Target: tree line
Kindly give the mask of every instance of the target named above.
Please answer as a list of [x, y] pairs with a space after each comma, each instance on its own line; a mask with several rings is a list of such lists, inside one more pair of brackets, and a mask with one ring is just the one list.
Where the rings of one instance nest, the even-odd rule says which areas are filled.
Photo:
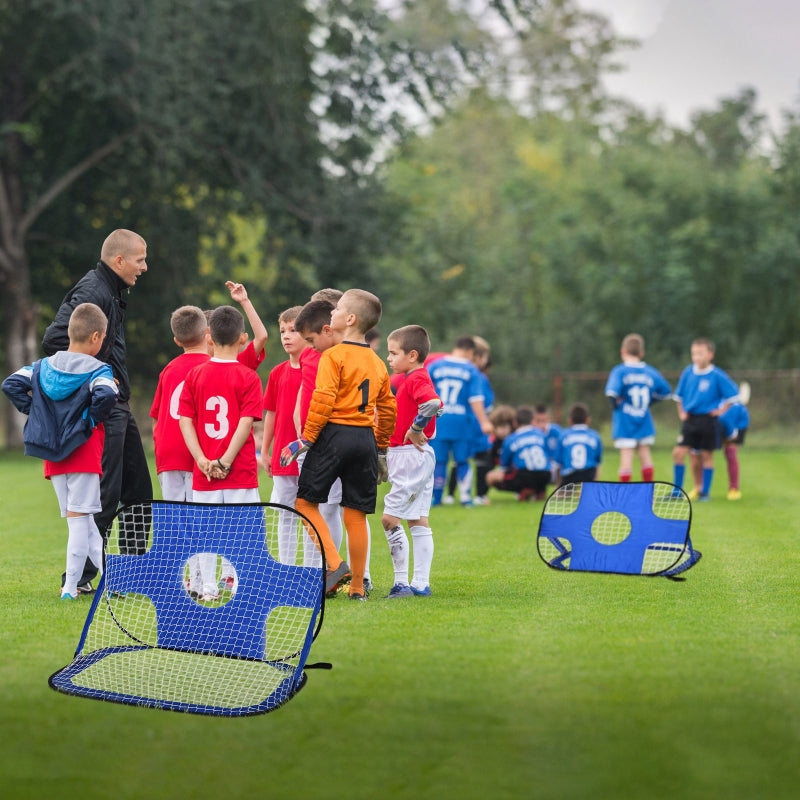
[[[208, 0], [200, 4], [182, 0], [15, 0], [0, 4], [0, 280], [5, 374], [40, 356], [40, 337], [68, 287], [96, 262], [103, 237], [115, 227], [132, 227], [148, 239], [150, 271], [134, 290], [128, 319], [129, 363], [134, 383], [152, 381], [174, 351], [168, 324], [170, 310], [187, 302], [206, 307], [226, 301], [225, 279], [241, 280], [273, 333], [278, 313], [322, 286], [369, 288], [383, 299], [385, 331], [413, 321], [428, 327], [436, 349], [447, 349], [461, 332], [480, 334], [492, 342], [494, 362], [503, 370], [597, 369], [612, 363], [623, 335], [635, 329], [647, 338], [649, 358], [668, 370], [684, 364], [690, 338], [703, 334], [715, 339], [727, 367], [792, 367], [798, 362], [800, 116], [789, 108], [779, 131], [769, 130], [753, 90], [746, 87], [714, 108], [695, 112], [688, 129], [679, 129], [603, 91], [603, 79], [630, 42], [617, 36], [606, 19], [571, 0], [507, 0], [377, 3], [365, 0]], [[19, 443], [19, 421], [9, 412], [8, 443]]]

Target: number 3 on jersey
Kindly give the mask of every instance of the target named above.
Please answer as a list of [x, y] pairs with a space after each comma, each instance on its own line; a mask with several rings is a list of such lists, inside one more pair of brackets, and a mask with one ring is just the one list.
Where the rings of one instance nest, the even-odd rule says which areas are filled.
[[230, 427], [228, 419], [228, 404], [226, 399], [221, 396], [212, 396], [207, 399], [206, 404], [206, 411], [211, 412], [214, 416], [213, 421], [204, 423], [204, 432], [209, 438], [220, 440], [226, 438], [229, 432]]

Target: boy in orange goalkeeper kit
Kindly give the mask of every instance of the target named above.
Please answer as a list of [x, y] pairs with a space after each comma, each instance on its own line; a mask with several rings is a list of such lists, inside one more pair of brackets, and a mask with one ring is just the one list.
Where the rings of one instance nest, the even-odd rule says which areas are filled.
[[[331, 316], [331, 329], [341, 337], [341, 342], [324, 351], [320, 358], [315, 387], [301, 438], [282, 448], [281, 463], [286, 465], [307, 451], [298, 482], [296, 509], [311, 521], [319, 533], [327, 564], [326, 593], [331, 591], [352, 576], [349, 593], [350, 599], [366, 600], [363, 582], [368, 545], [367, 514], [375, 512], [378, 483], [387, 480], [386, 450], [395, 427], [396, 403], [391, 391], [387, 367], [366, 343], [365, 333], [379, 323], [382, 310], [380, 301], [374, 294], [358, 289], [351, 289], [343, 294]], [[318, 507], [327, 500], [332, 485], [337, 478], [341, 479], [345, 526], [348, 532], [352, 569], [340, 556]]]

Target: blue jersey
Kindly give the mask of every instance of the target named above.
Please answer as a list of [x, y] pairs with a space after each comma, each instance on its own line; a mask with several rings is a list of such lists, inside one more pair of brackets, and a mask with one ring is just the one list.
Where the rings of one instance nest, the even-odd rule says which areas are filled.
[[560, 446], [560, 440], [563, 429], [558, 424], [550, 422], [544, 432], [548, 455], [551, 467], [557, 466]]
[[737, 401], [739, 392], [738, 386], [723, 370], [712, 364], [704, 370], [699, 370], [693, 365], [686, 366], [681, 375], [674, 396], [676, 400], [681, 402], [684, 411], [692, 415], [707, 415], [727, 402]]
[[719, 421], [722, 428], [724, 439], [728, 439], [735, 438], [740, 431], [746, 430], [749, 426], [750, 421], [749, 414], [747, 407], [738, 402], [732, 405], [720, 416]]
[[658, 370], [642, 361], [619, 364], [612, 369], [605, 387], [605, 394], [615, 399], [617, 404], [612, 414], [612, 436], [613, 440], [626, 439], [639, 441], [655, 436], [655, 427], [650, 409], [651, 402], [668, 398], [671, 394], [671, 387]]
[[562, 476], [566, 476], [577, 470], [590, 469], [599, 466], [602, 460], [602, 440], [598, 433], [584, 424], [579, 424], [563, 430], [561, 438], [559, 460]]
[[[472, 452], [476, 454], [485, 452], [491, 448], [491, 441], [489, 435], [483, 433], [479, 422], [474, 413], [471, 415], [473, 430], [471, 448]], [[492, 410], [494, 403], [494, 391], [486, 374], [481, 371], [480, 376], [483, 398], [484, 407], [487, 414]]]
[[433, 362], [427, 367], [437, 393], [443, 403], [443, 412], [437, 421], [437, 438], [450, 441], [461, 440], [470, 441], [474, 436], [473, 420], [475, 415], [469, 403], [474, 400], [484, 400], [482, 374], [478, 368], [469, 360], [452, 356], [446, 356]]
[[523, 469], [531, 471], [550, 471], [550, 460], [545, 435], [541, 429], [530, 426], [523, 426], [516, 430], [503, 440], [500, 461], [500, 466], [507, 469]]

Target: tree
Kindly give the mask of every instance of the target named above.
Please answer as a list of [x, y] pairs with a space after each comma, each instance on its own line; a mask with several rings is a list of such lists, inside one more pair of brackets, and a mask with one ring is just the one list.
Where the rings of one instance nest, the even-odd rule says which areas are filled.
[[[198, 231], [208, 224], [224, 226], [231, 210], [269, 215], [274, 239], [287, 239], [295, 227], [314, 225], [315, 199], [321, 194], [317, 132], [307, 106], [311, 88], [306, 34], [311, 21], [301, 5], [243, 0], [213, 0], [199, 5], [185, 0], [103, 1], [31, 0], [0, 5], [0, 273], [7, 372], [36, 358], [38, 310], [32, 299], [33, 283], [39, 278], [38, 295], [55, 304], [76, 275], [73, 271], [31, 269], [31, 252], [37, 253], [37, 264], [53, 265], [47, 246], [62, 256], [72, 248], [80, 249], [80, 270], [99, 249], [98, 239], [115, 226], [138, 227], [150, 238], [168, 238], [151, 216], [159, 208], [172, 223], [192, 217], [193, 244], [183, 239], [184, 259], [196, 260]], [[11, 445], [19, 441], [19, 415], [12, 415]], [[83, 237], [91, 232], [95, 240], [86, 248]]]

